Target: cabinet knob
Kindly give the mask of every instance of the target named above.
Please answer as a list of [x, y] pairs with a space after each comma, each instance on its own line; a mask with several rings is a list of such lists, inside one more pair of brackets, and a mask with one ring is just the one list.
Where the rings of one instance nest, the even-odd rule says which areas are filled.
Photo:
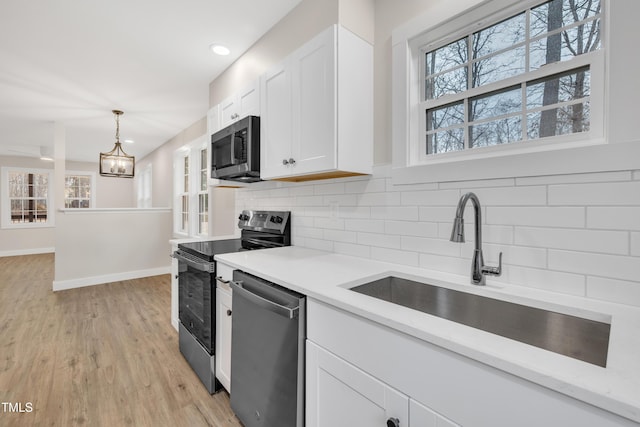
[[387, 421], [386, 423], [387, 427], [400, 427], [400, 422], [398, 418], [390, 417]]
[[287, 159], [283, 159], [282, 164], [286, 166], [287, 164], [288, 166], [289, 162]]
[[289, 164], [292, 165], [296, 163], [295, 159], [291, 158], [289, 158]]
[[226, 314], [228, 315], [226, 316], [230, 316], [232, 315], [232, 311], [231, 309], [227, 309]]

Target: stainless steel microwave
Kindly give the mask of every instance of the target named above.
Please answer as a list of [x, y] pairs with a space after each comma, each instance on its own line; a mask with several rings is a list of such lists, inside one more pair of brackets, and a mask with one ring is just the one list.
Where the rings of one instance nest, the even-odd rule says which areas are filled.
[[211, 177], [215, 178], [235, 181], [248, 182], [260, 181], [260, 116], [248, 116], [211, 135]]

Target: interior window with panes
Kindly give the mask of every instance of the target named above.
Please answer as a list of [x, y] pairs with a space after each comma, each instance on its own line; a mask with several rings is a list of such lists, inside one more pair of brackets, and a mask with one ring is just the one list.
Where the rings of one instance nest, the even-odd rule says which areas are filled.
[[423, 136], [419, 150], [423, 158], [442, 153], [447, 153], [588, 132], [591, 126], [590, 99], [593, 55], [602, 48], [602, 3], [606, 0], [555, 0], [536, 4], [527, 9], [460, 36], [441, 45], [422, 48], [423, 65], [420, 109], [423, 113]]
[[0, 205], [2, 209], [2, 226], [7, 228], [16, 227], [47, 226], [52, 223], [50, 195], [51, 197], [52, 172], [48, 170], [34, 170], [15, 168], [6, 168], [2, 167], [2, 201]]

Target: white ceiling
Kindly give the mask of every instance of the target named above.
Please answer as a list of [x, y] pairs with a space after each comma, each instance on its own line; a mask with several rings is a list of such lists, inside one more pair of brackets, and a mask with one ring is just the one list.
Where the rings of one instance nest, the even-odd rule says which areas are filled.
[[[41, 146], [53, 146], [53, 122], [61, 122], [66, 130], [66, 159], [97, 162], [99, 152], [112, 150], [115, 139], [115, 122], [111, 109], [121, 109], [125, 113], [120, 119], [120, 140], [133, 139], [133, 144], [122, 143], [128, 153], [141, 158], [204, 116], [208, 108], [209, 83], [294, 7], [301, 0], [112, 0], [108, 1], [78, 0], [2, 0], [0, 7], [0, 155], [18, 155], [39, 156]], [[212, 54], [208, 46], [213, 43], [222, 43], [231, 49], [231, 55], [222, 57]]]

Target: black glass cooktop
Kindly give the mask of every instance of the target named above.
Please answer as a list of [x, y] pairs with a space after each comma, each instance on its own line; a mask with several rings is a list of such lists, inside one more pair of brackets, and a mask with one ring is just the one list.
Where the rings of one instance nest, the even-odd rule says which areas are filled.
[[179, 244], [178, 247], [186, 252], [209, 261], [213, 261], [215, 255], [237, 252], [242, 249], [241, 243], [241, 239], [230, 239], [226, 240], [199, 241]]

